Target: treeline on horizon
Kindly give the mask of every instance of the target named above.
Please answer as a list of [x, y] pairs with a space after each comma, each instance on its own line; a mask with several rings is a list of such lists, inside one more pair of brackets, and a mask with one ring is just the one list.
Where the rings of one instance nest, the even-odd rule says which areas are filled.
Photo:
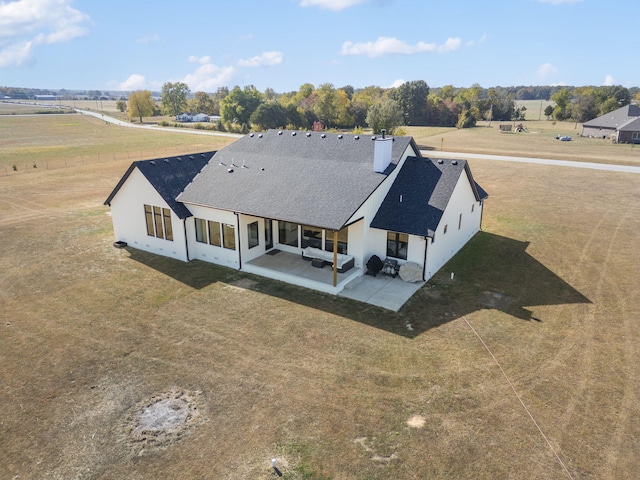
[[[378, 132], [383, 128], [391, 132], [402, 126], [433, 126], [467, 128], [475, 126], [478, 121], [497, 121], [526, 120], [526, 108], [517, 104], [517, 100], [537, 100], [554, 102], [543, 111], [547, 119], [584, 122], [633, 102], [640, 103], [640, 87], [627, 88], [620, 86], [580, 87], [558, 86], [529, 86], [484, 88], [476, 84], [467, 88], [460, 88], [449, 85], [431, 89], [425, 81], [419, 80], [388, 88], [373, 86], [357, 89], [349, 85], [337, 88], [328, 82], [317, 87], [309, 83], [302, 85], [299, 90], [280, 94], [268, 87], [263, 93], [253, 86], [220, 87], [214, 94], [200, 91], [192, 93], [187, 85], [181, 82], [165, 83], [161, 92], [153, 93], [147, 90], [131, 92], [128, 96], [95, 90], [80, 91], [35, 89], [0, 87], [0, 95], [31, 98], [35, 95], [53, 95], [69, 99], [79, 96], [92, 99], [119, 99], [118, 107], [123, 111], [128, 110], [130, 119], [164, 114], [174, 116], [187, 112], [220, 116], [215, 129], [229, 131], [246, 132], [253, 128], [288, 128], [311, 129], [317, 121], [325, 128], [361, 128], [367, 126]], [[160, 98], [160, 105], [154, 104], [153, 97]], [[141, 93], [149, 100], [142, 102]]]

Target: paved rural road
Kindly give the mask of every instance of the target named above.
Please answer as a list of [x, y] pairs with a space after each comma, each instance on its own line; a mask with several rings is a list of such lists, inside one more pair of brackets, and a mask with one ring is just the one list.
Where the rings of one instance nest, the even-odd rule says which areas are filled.
[[594, 163], [548, 159], [525, 157], [506, 156], [455, 152], [433, 151], [422, 150], [421, 152], [424, 156], [431, 157], [436, 157], [470, 159], [476, 159], [504, 161], [559, 166], [599, 170], [623, 172], [640, 174], [640, 167], [611, 164]]
[[[640, 167], [628, 166], [612, 164], [605, 164], [535, 158], [479, 154], [454, 152], [434, 151], [421, 150], [422, 154], [429, 157], [459, 158], [466, 159], [478, 159], [538, 164], [590, 169], [599, 170], [624, 172], [640, 174]], [[186, 129], [159, 127], [155, 125], [146, 125], [134, 124], [116, 119], [94, 111], [83, 110], [75, 109], [80, 114], [90, 115], [103, 120], [108, 123], [126, 127], [147, 129], [152, 130], [203, 135], [214, 135], [239, 138], [243, 135], [224, 132], [216, 132], [190, 129]]]
[[97, 112], [85, 110], [75, 109], [76, 112], [81, 114], [93, 116], [105, 121], [105, 122], [120, 126], [143, 129], [172, 132], [173, 133], [185, 133], [189, 134], [223, 136], [228, 137], [239, 138], [244, 135], [225, 132], [217, 132], [202, 130], [197, 130], [189, 128], [184, 129], [168, 127], [160, 127], [156, 125], [148, 125], [134, 124], [117, 119]]

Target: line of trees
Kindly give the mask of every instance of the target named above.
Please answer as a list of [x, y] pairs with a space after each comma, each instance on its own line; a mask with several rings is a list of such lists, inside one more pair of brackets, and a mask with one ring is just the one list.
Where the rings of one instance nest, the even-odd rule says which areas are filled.
[[[317, 122], [330, 129], [350, 129], [368, 126], [377, 133], [383, 129], [392, 132], [401, 126], [435, 126], [465, 128], [473, 127], [480, 121], [525, 120], [525, 109], [516, 105], [514, 93], [508, 88], [499, 87], [486, 89], [476, 84], [468, 88], [456, 88], [450, 85], [432, 90], [425, 81], [408, 81], [397, 87], [385, 89], [374, 85], [357, 90], [349, 85], [339, 88], [327, 82], [316, 87], [308, 82], [295, 91], [279, 94], [269, 87], [262, 93], [252, 85], [231, 88], [222, 87], [212, 94], [200, 91], [192, 95], [188, 86], [183, 82], [164, 83], [161, 94], [160, 111], [166, 115], [175, 116], [184, 112], [201, 113], [220, 116], [217, 129], [244, 132], [254, 129], [284, 128], [309, 129]], [[570, 119], [583, 122], [630, 103], [633, 91], [620, 86], [606, 87], [545, 87], [555, 89], [550, 98], [555, 104], [551, 111], [545, 110], [546, 117], [561, 120]], [[160, 112], [150, 106], [151, 91], [131, 92], [128, 104], [130, 118], [141, 118]], [[635, 101], [640, 100], [640, 92], [635, 92]]]

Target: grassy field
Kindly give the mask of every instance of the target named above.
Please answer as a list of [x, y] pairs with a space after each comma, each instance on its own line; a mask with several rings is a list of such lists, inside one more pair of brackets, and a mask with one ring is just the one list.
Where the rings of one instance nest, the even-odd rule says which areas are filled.
[[[179, 133], [165, 133], [139, 129], [116, 127], [91, 116], [74, 114], [59, 115], [17, 116], [0, 116], [0, 174], [33, 173], [35, 164], [39, 169], [51, 169], [67, 166], [118, 160], [136, 160], [218, 149], [230, 142], [230, 138]], [[16, 165], [15, 172], [12, 165]]]
[[[506, 133], [499, 130], [499, 124], [513, 124], [513, 122], [493, 122], [488, 127], [485, 122], [480, 122], [476, 128], [465, 129], [426, 127], [403, 127], [409, 135], [413, 136], [419, 146], [427, 150], [432, 150], [435, 156], [439, 150], [471, 153], [498, 154], [512, 156], [548, 158], [577, 161], [603, 163], [615, 163], [627, 165], [640, 165], [640, 146], [631, 144], [612, 144], [610, 140], [580, 137], [581, 125], [570, 122], [559, 122], [554, 125], [552, 121], [521, 121], [528, 131], [517, 133]], [[567, 135], [572, 137], [571, 142], [563, 142], [556, 139], [558, 135]]]
[[[4, 315], [0, 328], [0, 479], [43, 479], [272, 478], [270, 459], [275, 457], [286, 479], [562, 478], [633, 479], [640, 468], [640, 384], [638, 378], [640, 291], [636, 286], [640, 277], [640, 175], [489, 161], [472, 161], [474, 177], [488, 192], [482, 232], [398, 313], [311, 291], [196, 261], [186, 264], [131, 249], [115, 250], [109, 210], [101, 204], [131, 162], [119, 160], [0, 177], [0, 308]], [[156, 395], [179, 391], [197, 398], [199, 419], [179, 441], [162, 448], [131, 442], [130, 417]], [[109, 138], [97, 141], [87, 132], [85, 142], [101, 150]], [[22, 123], [13, 130], [0, 123], [17, 140]], [[93, 133], [103, 127], [83, 118]], [[166, 140], [147, 136], [150, 144]]]

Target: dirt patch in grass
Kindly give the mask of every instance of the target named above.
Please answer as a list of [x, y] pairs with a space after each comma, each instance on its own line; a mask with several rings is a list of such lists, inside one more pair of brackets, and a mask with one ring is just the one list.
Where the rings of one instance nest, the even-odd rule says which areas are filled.
[[200, 423], [204, 420], [202, 412], [202, 403], [198, 398], [203, 392], [190, 392], [177, 389], [155, 395], [135, 407], [127, 419], [125, 428], [133, 451], [140, 455], [153, 452], [164, 448], [181, 439]]

